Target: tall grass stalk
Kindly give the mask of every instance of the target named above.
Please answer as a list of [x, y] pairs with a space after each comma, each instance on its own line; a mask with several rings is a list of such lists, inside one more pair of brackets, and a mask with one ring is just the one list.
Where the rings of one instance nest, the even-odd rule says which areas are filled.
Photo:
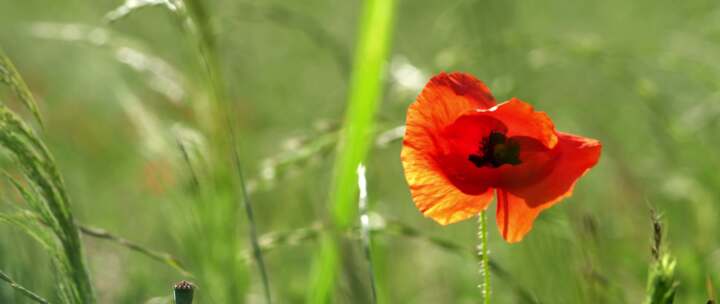
[[248, 231], [254, 259], [258, 267], [262, 282], [263, 289], [266, 301], [268, 304], [272, 303], [272, 300], [269, 280], [260, 245], [258, 240], [256, 224], [251, 202], [242, 169], [239, 156], [235, 150], [234, 156], [236, 168], [237, 168], [239, 181], [244, 203], [245, 211], [249, 224]]
[[210, 22], [210, 17], [203, 3], [198, 0], [186, 1], [190, 15], [194, 25], [199, 42], [199, 48], [207, 73], [209, 85], [215, 109], [212, 114], [223, 115], [226, 124], [225, 129], [229, 142], [231, 154], [239, 182], [239, 186], [242, 197], [237, 200], [242, 202], [248, 222], [248, 231], [250, 243], [253, 249], [253, 255], [260, 274], [266, 303], [272, 303], [269, 280], [264, 261], [257, 237], [257, 227], [249, 194], [245, 182], [242, 164], [238, 150], [238, 142], [233, 120], [231, 116], [234, 112], [226, 99], [217, 49], [217, 43], [214, 37], [214, 32]]
[[[12, 221], [42, 243], [49, 252], [54, 266], [58, 273], [58, 292], [63, 302], [89, 304], [95, 303], [95, 297], [86, 265], [79, 231], [74, 219], [65, 185], [51, 153], [37, 134], [16, 114], [5, 106], [0, 104], [0, 144], [10, 152], [21, 169], [26, 183], [22, 183], [14, 178], [8, 178], [26, 202], [33, 216], [17, 219]], [[37, 112], [33, 97], [8, 58], [0, 50], [0, 80], [11, 88], [32, 112]]]
[[[188, 248], [200, 262], [202, 280], [214, 296], [226, 302], [241, 302], [244, 297], [245, 265], [235, 258], [235, 251], [239, 249], [237, 245], [238, 237], [236, 231], [238, 201], [244, 204], [250, 227], [249, 231], [251, 242], [256, 249], [255, 223], [242, 174], [229, 104], [226, 99], [221, 70], [218, 55], [215, 31], [206, 2], [198, 0], [142, 0], [129, 1], [106, 15], [106, 21], [114, 22], [141, 8], [163, 4], [171, 12], [177, 23], [187, 35], [188, 40], [197, 50], [202, 68], [204, 72], [202, 77], [207, 91], [210, 103], [207, 107], [201, 106], [196, 107], [200, 125], [204, 126], [207, 133], [221, 151], [228, 151], [232, 153], [220, 152], [224, 159], [232, 161], [240, 175], [240, 185], [230, 191], [235, 192], [238, 187], [243, 196], [228, 199], [214, 188], [200, 189], [200, 181], [190, 161], [187, 148], [182, 141], [177, 140], [183, 157], [190, 169], [194, 188], [199, 196], [195, 198], [198, 203], [197, 210], [191, 214], [196, 220], [192, 236], [187, 238]], [[258, 249], [253, 251], [259, 254], [254, 256], [259, 266], [267, 302], [270, 303], [268, 281], [263, 261]], [[201, 239], [205, 246], [216, 252], [211, 255], [205, 250], [198, 250], [197, 239]], [[224, 165], [215, 169], [225, 170]], [[208, 201], [215, 202], [208, 205]]]
[[[224, 173], [232, 173], [225, 164], [215, 167], [214, 176], [201, 180], [198, 173], [191, 160], [193, 145], [184, 142], [180, 135], [176, 134], [176, 140], [183, 158], [187, 165], [192, 179], [195, 205], [187, 209], [191, 225], [182, 225], [190, 231], [183, 239], [187, 251], [198, 264], [196, 272], [200, 281], [206, 286], [207, 292], [220, 302], [237, 303], [242, 302], [245, 297], [246, 267], [236, 256], [236, 251], [240, 250], [238, 243], [239, 239], [237, 231], [238, 219], [237, 213], [240, 201], [247, 205], [247, 200], [241, 197], [227, 197], [228, 192], [238, 192], [233, 188], [226, 192], [231, 186], [223, 182]], [[105, 20], [109, 23], [117, 22], [136, 11], [145, 8], [155, 6], [163, 6], [167, 8], [177, 25], [184, 33], [190, 47], [197, 51], [202, 72], [198, 79], [204, 86], [208, 99], [197, 99], [193, 104], [198, 123], [212, 140], [223, 159], [235, 163], [238, 154], [236, 149], [228, 105], [226, 101], [220, 66], [217, 52], [216, 35], [207, 6], [209, 2], [197, 0], [128, 0], [123, 4], [107, 14]], [[229, 134], [230, 141], [226, 140], [225, 133]], [[245, 187], [239, 187], [241, 191], [245, 191]], [[254, 228], [249, 231], [254, 234]]]
[[374, 125], [374, 117], [378, 107], [383, 87], [383, 78], [394, 18], [394, 0], [366, 0], [363, 4], [357, 47], [355, 54], [348, 97], [348, 106], [335, 160], [332, 183], [329, 193], [329, 201], [331, 213], [331, 220], [334, 231], [321, 237], [321, 248], [314, 261], [309, 291], [307, 299], [307, 303], [327, 303], [331, 301], [340, 261], [339, 232], [350, 228], [357, 218], [357, 206], [355, 199], [357, 192], [357, 177], [355, 171], [357, 167], [366, 157], [371, 145]]

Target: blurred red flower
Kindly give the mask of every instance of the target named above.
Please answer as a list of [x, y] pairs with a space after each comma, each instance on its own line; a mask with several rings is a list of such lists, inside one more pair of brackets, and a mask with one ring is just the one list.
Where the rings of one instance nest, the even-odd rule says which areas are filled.
[[498, 202], [496, 220], [503, 238], [509, 242], [518, 242], [531, 230], [533, 222], [541, 211], [570, 196], [574, 185], [579, 178], [599, 161], [602, 145], [596, 140], [556, 131], [552, 120], [543, 112], [536, 112], [531, 105], [515, 98], [497, 105], [488, 88], [480, 81], [466, 73], [442, 73], [432, 78], [408, 110], [406, 128], [401, 156], [406, 178], [415, 204], [422, 213], [443, 225], [457, 222], [473, 216], [486, 209], [496, 192]]

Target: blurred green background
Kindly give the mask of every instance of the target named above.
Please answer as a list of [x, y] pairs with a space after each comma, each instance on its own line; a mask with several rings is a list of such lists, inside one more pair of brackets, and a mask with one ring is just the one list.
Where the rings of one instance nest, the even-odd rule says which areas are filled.
[[[709, 296], [708, 282], [720, 283], [720, 258], [718, 228], [720, 181], [720, 2], [707, 0], [675, 1], [660, 0], [608, 1], [398, 0], [381, 108], [377, 115], [378, 137], [367, 162], [370, 208], [377, 223], [397, 221], [418, 229], [423, 236], [416, 238], [378, 231], [373, 238], [380, 298], [383, 303], [478, 303], [480, 298], [478, 266], [472, 256], [428, 242], [427, 237], [451, 241], [472, 251], [477, 242], [474, 220], [443, 227], [422, 216], [412, 204], [399, 160], [401, 141], [395, 129], [403, 124], [407, 107], [431, 76], [441, 71], [466, 71], [485, 81], [500, 101], [514, 96], [529, 102], [552, 116], [558, 129], [602, 140], [604, 149], [600, 163], [576, 187], [573, 197], [542, 214], [525, 241], [510, 246], [503, 241], [491, 219], [490, 255], [510, 276], [492, 278], [495, 303], [524, 303], [515, 286], [528, 290], [540, 303], [637, 303], [643, 300], [650, 254], [650, 205], [658, 209], [668, 229], [667, 248], [677, 259], [678, 303], [704, 303]], [[140, 9], [110, 24], [104, 16], [123, 3], [118, 0], [88, 1], [0, 0], [0, 43], [34, 93], [47, 126], [43, 134], [65, 178], [77, 218], [84, 224], [100, 227], [147, 247], [174, 254], [195, 275], [200, 303], [264, 303], [257, 268], [246, 260], [248, 222], [234, 197], [232, 160], [223, 155], [226, 144], [214, 127], [223, 119], [209, 108], [203, 67], [195, 47], [172, 14], [162, 5]], [[335, 142], [344, 111], [361, 6], [360, 1], [219, 1], [206, 2], [234, 122], [260, 234], [290, 232], [315, 225], [326, 217]], [[139, 303], [168, 294], [172, 283], [186, 277], [164, 264], [110, 242], [86, 237], [83, 241], [100, 303]], [[273, 297], [277, 303], [302, 303], [308, 290], [310, 263], [318, 243], [312, 237], [284, 242], [265, 254]], [[4, 224], [0, 230], [0, 268], [31, 289], [54, 300], [53, 278], [46, 253], [16, 228]], [[367, 269], [358, 246], [354, 264], [358, 272], [344, 275], [338, 282], [334, 303], [368, 303], [362, 296]], [[4, 284], [0, 284], [0, 303], [30, 303]], [[27, 115], [5, 87], [0, 96], [19, 112]], [[12, 205], [17, 195], [3, 183], [2, 199]], [[190, 170], [180, 147], [192, 146]], [[12, 159], [4, 157], [3, 168], [13, 168]], [[193, 183], [193, 173], [199, 177], [201, 191]]]

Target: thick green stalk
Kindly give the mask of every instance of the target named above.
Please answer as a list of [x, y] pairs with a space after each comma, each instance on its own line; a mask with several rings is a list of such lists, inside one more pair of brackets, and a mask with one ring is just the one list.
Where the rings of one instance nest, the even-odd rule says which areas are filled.
[[357, 177], [354, 170], [365, 158], [371, 145], [374, 125], [374, 118], [382, 92], [384, 68], [390, 43], [394, 13], [394, 0], [365, 0], [363, 6], [360, 29], [349, 90], [347, 111], [334, 165], [333, 182], [329, 194], [329, 202], [331, 210], [331, 220], [334, 231], [321, 237], [321, 248], [314, 262], [307, 303], [327, 303], [331, 301], [333, 289], [339, 267], [340, 257], [339, 233], [351, 227], [357, 217], [358, 210], [355, 201], [357, 193]]

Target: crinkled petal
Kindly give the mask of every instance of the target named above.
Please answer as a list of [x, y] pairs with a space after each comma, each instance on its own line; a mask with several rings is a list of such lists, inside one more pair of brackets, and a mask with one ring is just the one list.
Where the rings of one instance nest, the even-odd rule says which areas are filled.
[[530, 230], [535, 219], [541, 211], [570, 196], [576, 181], [598, 162], [601, 152], [601, 145], [599, 141], [574, 135], [558, 132], [558, 143], [552, 151], [554, 160], [552, 169], [539, 181], [530, 185], [515, 186], [511, 185], [498, 191], [497, 223], [503, 237], [509, 242], [516, 242], [521, 240]]

